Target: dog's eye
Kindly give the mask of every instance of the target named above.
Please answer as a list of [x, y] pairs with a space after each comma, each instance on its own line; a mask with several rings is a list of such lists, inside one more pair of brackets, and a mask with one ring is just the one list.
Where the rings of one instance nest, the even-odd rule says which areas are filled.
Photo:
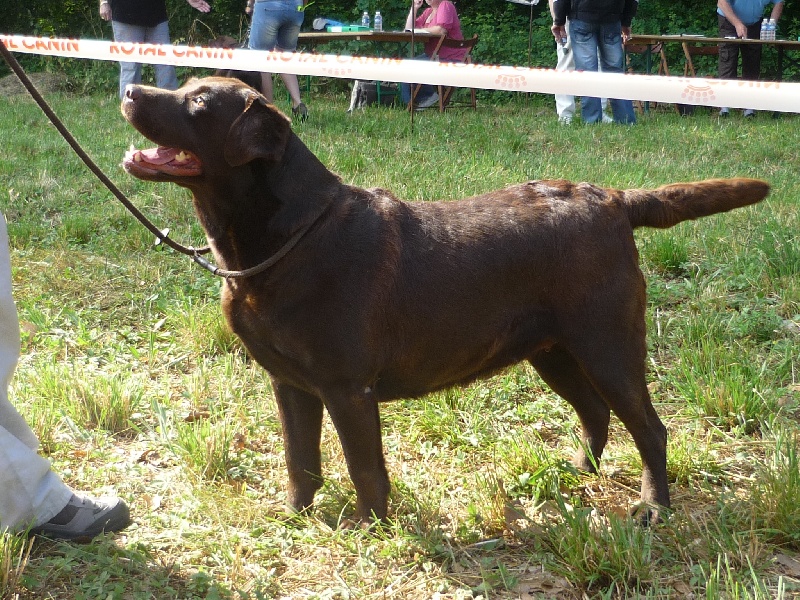
[[205, 99], [203, 96], [197, 96], [193, 98], [192, 97], [192, 101], [195, 106], [199, 108], [205, 107], [206, 104]]

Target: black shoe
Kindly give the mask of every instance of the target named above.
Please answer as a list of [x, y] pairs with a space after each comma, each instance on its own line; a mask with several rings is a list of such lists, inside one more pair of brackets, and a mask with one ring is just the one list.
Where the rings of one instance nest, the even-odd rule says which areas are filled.
[[79, 541], [88, 541], [104, 532], [114, 532], [126, 528], [131, 522], [129, 510], [126, 504], [120, 498], [94, 498], [87, 496], [83, 497], [73, 494], [65, 508], [57, 515], [47, 522], [31, 529], [29, 533], [53, 539]]
[[301, 102], [298, 106], [292, 108], [292, 113], [293, 117], [298, 117], [301, 122], [307, 121], [308, 117], [308, 110], [305, 104]]

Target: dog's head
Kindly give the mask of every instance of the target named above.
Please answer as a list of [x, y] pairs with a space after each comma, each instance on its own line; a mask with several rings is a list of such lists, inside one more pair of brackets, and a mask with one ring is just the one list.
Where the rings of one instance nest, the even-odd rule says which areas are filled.
[[198, 180], [231, 174], [232, 169], [259, 159], [274, 162], [280, 160], [291, 135], [290, 121], [259, 93], [235, 79], [212, 77], [192, 80], [178, 90], [170, 91], [144, 86], [128, 85], [121, 107], [123, 115], [140, 133], [159, 146], [148, 150], [132, 149], [125, 154], [123, 168], [139, 179], [174, 182], [191, 188]]

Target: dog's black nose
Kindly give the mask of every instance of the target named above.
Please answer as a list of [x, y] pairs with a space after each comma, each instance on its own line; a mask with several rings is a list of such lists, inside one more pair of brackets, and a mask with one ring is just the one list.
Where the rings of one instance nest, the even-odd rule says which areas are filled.
[[136, 101], [141, 95], [141, 91], [139, 87], [132, 84], [128, 84], [125, 89], [125, 98], [132, 101]]

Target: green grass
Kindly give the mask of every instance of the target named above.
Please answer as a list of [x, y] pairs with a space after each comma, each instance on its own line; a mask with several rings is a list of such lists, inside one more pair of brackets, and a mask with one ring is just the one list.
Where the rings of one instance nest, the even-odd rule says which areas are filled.
[[[468, 387], [382, 406], [384, 443], [392, 482], [389, 525], [371, 532], [338, 528], [353, 508], [354, 495], [337, 437], [327, 420], [323, 434], [324, 482], [313, 513], [299, 517], [286, 514], [282, 438], [268, 377], [245, 353], [220, 319], [218, 280], [171, 251], [153, 248], [151, 236], [94, 180], [27, 97], [0, 100], [4, 150], [0, 155], [0, 208], [9, 219], [15, 290], [23, 331], [23, 353], [10, 393], [42, 441], [42, 450], [69, 484], [80, 490], [119, 493], [131, 506], [135, 523], [127, 532], [82, 546], [38, 541], [31, 550], [18, 535], [0, 539], [0, 596], [27, 598], [447, 598], [629, 598], [786, 598], [800, 595], [799, 363], [800, 333], [800, 122], [796, 116], [718, 119], [704, 111], [683, 120], [666, 107], [642, 116], [637, 127], [558, 125], [550, 97], [521, 96], [509, 104], [441, 114], [430, 111], [416, 115], [413, 132], [406, 111], [374, 108], [346, 116], [346, 97], [308, 97], [312, 118], [296, 130], [308, 146], [348, 183], [389, 188], [406, 199], [457, 198], [535, 178], [566, 178], [617, 187], [645, 187], [711, 177], [764, 177], [774, 186], [770, 198], [760, 205], [662, 231], [636, 232], [649, 293], [649, 383], [656, 407], [670, 432], [669, 464], [674, 510], [665, 524], [645, 530], [625, 515], [637, 500], [641, 463], [630, 437], [616, 419], [598, 477], [576, 474], [566, 462], [578, 445], [576, 416], [525, 364]], [[146, 214], [183, 244], [204, 245], [187, 192], [172, 186], [139, 182], [117, 166], [130, 143], [145, 144], [122, 118], [112, 91], [106, 96], [52, 96], [52, 105], [90, 154]]]

